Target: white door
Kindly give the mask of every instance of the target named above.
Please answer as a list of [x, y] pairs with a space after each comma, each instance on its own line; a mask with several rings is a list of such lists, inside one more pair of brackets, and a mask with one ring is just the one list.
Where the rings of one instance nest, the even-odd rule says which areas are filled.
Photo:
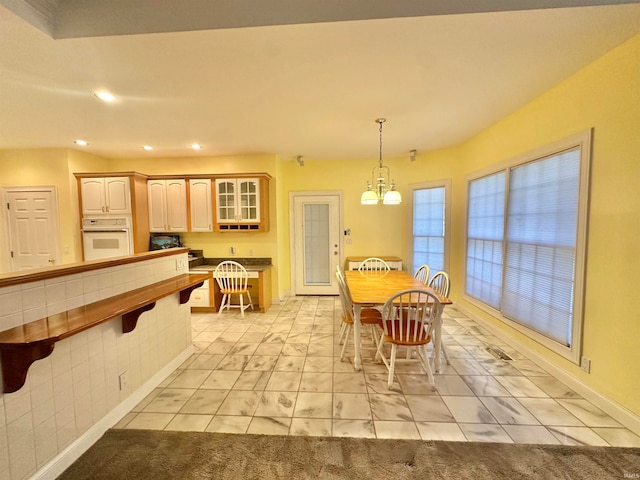
[[190, 193], [191, 232], [209, 232], [213, 231], [212, 224], [212, 200], [211, 179], [189, 179]]
[[296, 294], [309, 295], [334, 295], [338, 293], [336, 275], [336, 268], [341, 261], [340, 249], [341, 197], [337, 194], [318, 195], [306, 194], [292, 194], [293, 216], [293, 237], [292, 270], [294, 278], [293, 284]]
[[106, 206], [104, 178], [81, 178], [81, 188], [82, 208], [83, 216], [99, 215], [103, 215], [107, 213]]
[[168, 230], [167, 222], [166, 203], [166, 185], [164, 180], [150, 180], [148, 183], [148, 198], [149, 220], [150, 232], [164, 232]]
[[13, 189], [5, 188], [8, 207], [8, 224], [10, 256], [10, 271], [18, 271], [55, 265], [58, 258], [58, 228], [56, 200], [54, 187], [36, 187], [32, 189], [23, 187]]
[[184, 232], [188, 231], [187, 216], [186, 180], [182, 179], [171, 179], [166, 181], [166, 206], [168, 230], [166, 231]]
[[105, 181], [105, 193], [107, 212], [111, 215], [124, 215], [132, 213], [131, 206], [130, 179], [127, 177], [108, 177], [104, 179]]

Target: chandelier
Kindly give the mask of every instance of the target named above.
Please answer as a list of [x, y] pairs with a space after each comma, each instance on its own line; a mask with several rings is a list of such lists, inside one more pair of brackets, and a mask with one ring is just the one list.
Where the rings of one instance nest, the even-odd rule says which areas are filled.
[[401, 196], [399, 192], [395, 190], [395, 184], [393, 180], [390, 180], [390, 172], [389, 168], [383, 165], [382, 156], [382, 124], [387, 120], [384, 118], [379, 118], [374, 121], [379, 124], [380, 147], [379, 150], [379, 162], [378, 166], [373, 168], [371, 181], [367, 181], [367, 187], [361, 196], [361, 204], [366, 205], [378, 204], [381, 199], [384, 204], [391, 205], [396, 205], [401, 203]]

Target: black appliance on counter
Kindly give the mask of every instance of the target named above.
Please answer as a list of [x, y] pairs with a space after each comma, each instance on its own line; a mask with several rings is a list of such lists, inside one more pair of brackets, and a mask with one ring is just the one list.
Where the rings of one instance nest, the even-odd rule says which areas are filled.
[[180, 235], [174, 234], [153, 234], [150, 236], [149, 251], [161, 250], [171, 248], [181, 247], [184, 245], [181, 244]]

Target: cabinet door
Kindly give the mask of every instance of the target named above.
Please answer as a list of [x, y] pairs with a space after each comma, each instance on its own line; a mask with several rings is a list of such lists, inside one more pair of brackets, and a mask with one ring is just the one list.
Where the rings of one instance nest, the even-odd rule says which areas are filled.
[[256, 178], [249, 178], [245, 179], [238, 179], [237, 181], [238, 203], [239, 207], [237, 212], [238, 216], [238, 221], [242, 223], [254, 223], [260, 221], [260, 195], [259, 180]]
[[190, 207], [191, 231], [196, 232], [211, 232], [213, 228], [212, 222], [211, 179], [189, 179], [190, 191]]
[[112, 215], [123, 214], [131, 214], [131, 205], [130, 182], [129, 178], [125, 177], [108, 177], [104, 179], [107, 214], [108, 213]]
[[236, 222], [236, 179], [216, 179], [216, 198], [217, 202], [216, 217], [218, 223], [225, 223]]
[[105, 190], [104, 184], [105, 180], [104, 178], [81, 178], [81, 185], [82, 211], [83, 215], [102, 215], [106, 214]]
[[166, 207], [166, 184], [164, 180], [151, 180], [147, 183], [148, 189], [149, 228], [151, 232], [164, 232], [168, 231]]
[[171, 179], [166, 181], [166, 207], [168, 231], [180, 232], [184, 232], [188, 231], [187, 216], [186, 180], [182, 179]]

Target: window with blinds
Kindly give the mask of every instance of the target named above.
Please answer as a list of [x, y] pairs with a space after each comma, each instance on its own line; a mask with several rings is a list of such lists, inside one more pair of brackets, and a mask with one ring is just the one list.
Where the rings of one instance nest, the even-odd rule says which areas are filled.
[[445, 269], [445, 201], [446, 193], [445, 186], [439, 186], [428, 188], [418, 188], [413, 190], [413, 273], [423, 264], [429, 265], [432, 273]]
[[468, 195], [467, 247], [466, 270], [466, 293], [497, 309], [500, 307], [502, 283], [505, 193], [505, 171], [494, 174], [469, 182]]
[[586, 244], [586, 218], [588, 187], [590, 131], [547, 148], [544, 152], [511, 162], [498, 171], [471, 179], [468, 183], [467, 236], [465, 294], [499, 311], [504, 320], [558, 352], [577, 361], [580, 345], [585, 248]]
[[574, 149], [511, 169], [509, 185], [509, 200], [506, 225], [506, 245], [502, 309], [504, 315], [566, 346], [572, 344], [571, 329], [574, 283], [580, 168], [580, 149]]

